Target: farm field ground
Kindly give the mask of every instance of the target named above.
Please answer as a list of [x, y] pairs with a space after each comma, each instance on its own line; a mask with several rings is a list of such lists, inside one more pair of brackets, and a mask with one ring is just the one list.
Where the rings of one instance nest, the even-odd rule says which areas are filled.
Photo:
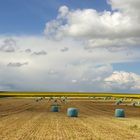
[[[115, 105], [115, 100], [104, 100], [100, 99], [98, 100], [78, 98], [73, 99], [68, 98], [65, 102], [58, 101], [59, 106], [60, 104], [59, 112], [51, 112], [50, 109], [51, 105], [53, 102], [46, 98], [37, 102], [36, 103], [35, 98], [16, 98], [13, 97], [9, 98], [0, 98], [0, 140], [140, 140], [140, 106], [134, 107], [129, 105], [131, 101], [129, 100], [124, 101], [124, 103], [120, 105]], [[68, 107], [74, 107], [78, 108], [79, 112], [78, 117], [67, 117], [66, 112]], [[117, 108], [121, 108], [125, 110], [126, 118], [118, 118], [114, 117], [114, 110]]]

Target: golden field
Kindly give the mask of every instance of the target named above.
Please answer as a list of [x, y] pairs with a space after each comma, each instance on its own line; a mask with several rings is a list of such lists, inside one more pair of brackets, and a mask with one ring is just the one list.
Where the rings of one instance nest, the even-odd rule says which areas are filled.
[[94, 97], [92, 96], [99, 97], [109, 97], [107, 96], [114, 97], [127, 97], [140, 98], [140, 93], [119, 93], [103, 92], [30, 92], [24, 91], [26, 92], [20, 91], [22, 92], [18, 91], [4, 91], [2, 92], [1, 90], [0, 95], [1, 96], [17, 96], [24, 97], [25, 95], [25, 97], [29, 96], [27, 97], [34, 96], [50, 96], [54, 97], [58, 96], [56, 97], [60, 96], [75, 97]]
[[[19, 98], [10, 97], [8, 98], [0, 98], [0, 140], [60, 140], [140, 140], [140, 107], [138, 106], [136, 107], [130, 106], [130, 99], [124, 101], [124, 103], [120, 105], [116, 105], [114, 100], [93, 99], [85, 98], [69, 98], [64, 102], [58, 99], [57, 103], [60, 105], [59, 112], [51, 112], [50, 108], [54, 101], [53, 100], [49, 101], [49, 97], [36, 102], [35, 98], [24, 98], [19, 97]], [[74, 107], [78, 108], [79, 112], [78, 117], [67, 117], [66, 111], [68, 107]], [[117, 108], [121, 108], [125, 109], [126, 118], [118, 118], [114, 117], [114, 110]], [[134, 99], [135, 101], [139, 101], [139, 99]]]

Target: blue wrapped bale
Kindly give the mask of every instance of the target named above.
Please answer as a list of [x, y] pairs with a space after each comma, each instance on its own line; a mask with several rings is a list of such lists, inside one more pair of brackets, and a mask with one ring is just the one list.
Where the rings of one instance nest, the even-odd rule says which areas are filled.
[[77, 117], [78, 115], [78, 109], [76, 108], [68, 108], [67, 111], [67, 116], [72, 117]]
[[115, 117], [125, 117], [125, 114], [124, 109], [116, 109], [115, 112]]
[[51, 107], [51, 111], [54, 112], [58, 112], [58, 106], [56, 105], [52, 106]]

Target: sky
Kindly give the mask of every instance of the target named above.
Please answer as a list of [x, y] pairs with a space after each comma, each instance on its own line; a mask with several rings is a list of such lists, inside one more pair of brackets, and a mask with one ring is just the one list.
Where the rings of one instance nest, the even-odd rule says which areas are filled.
[[73, 9], [82, 8], [80, 9], [89, 8], [95, 8], [99, 11], [105, 10], [104, 9], [104, 7], [109, 8], [111, 8], [107, 5], [106, 0], [99, 1], [97, 0], [92, 1], [90, 0], [44, 0], [1, 0], [0, 3], [0, 15], [1, 19], [0, 26], [0, 33], [5, 34], [29, 34], [42, 34], [44, 29], [45, 23], [52, 19], [56, 17], [58, 13], [58, 9], [62, 6], [65, 5], [72, 9]]
[[101, 0], [103, 1], [95, 0], [0, 0], [0, 78], [0, 91], [60, 91], [97, 92], [130, 92], [132, 93], [140, 91], [140, 12], [140, 0]]

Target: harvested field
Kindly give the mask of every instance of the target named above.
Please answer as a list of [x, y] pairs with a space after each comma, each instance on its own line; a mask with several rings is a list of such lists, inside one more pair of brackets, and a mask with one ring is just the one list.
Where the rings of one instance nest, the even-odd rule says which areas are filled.
[[[58, 100], [58, 104], [61, 105], [58, 112], [50, 112], [50, 107], [53, 102], [48, 99], [44, 99], [36, 102], [34, 98], [1, 98], [0, 101], [0, 140], [60, 140], [140, 140], [140, 107], [135, 107], [128, 105], [131, 101], [125, 101], [127, 102], [120, 105], [115, 105], [115, 101], [111, 100], [95, 100], [85, 99], [80, 100], [72, 99], [68, 99], [65, 103]], [[76, 118], [66, 117], [66, 111], [68, 107], [74, 107], [78, 108], [79, 112], [79, 116]], [[117, 108], [121, 108], [125, 110], [126, 118], [114, 118], [114, 110]]]

